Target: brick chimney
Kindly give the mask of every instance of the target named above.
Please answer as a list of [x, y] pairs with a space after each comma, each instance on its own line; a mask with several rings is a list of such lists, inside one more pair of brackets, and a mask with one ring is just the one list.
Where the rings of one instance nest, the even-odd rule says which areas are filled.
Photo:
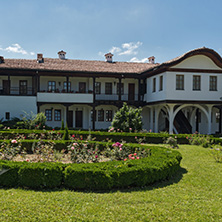
[[0, 64], [3, 63], [4, 63], [4, 57], [2, 56], [0, 56]]
[[111, 53], [107, 53], [106, 55], [105, 53], [106, 62], [108, 62], [112, 63], [113, 61], [112, 60], [113, 54]]
[[59, 58], [60, 59], [67, 59], [65, 58], [66, 52], [62, 50], [58, 52]]
[[43, 54], [39, 53], [37, 55], [37, 62], [40, 63], [44, 63], [44, 61]]
[[152, 56], [148, 58], [149, 62], [149, 63], [154, 64], [155, 64], [155, 58], [156, 57]]

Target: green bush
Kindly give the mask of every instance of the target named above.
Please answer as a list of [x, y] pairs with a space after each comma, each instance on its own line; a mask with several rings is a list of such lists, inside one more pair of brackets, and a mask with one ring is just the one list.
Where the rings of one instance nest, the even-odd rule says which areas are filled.
[[19, 180], [19, 185], [23, 187], [27, 187], [36, 189], [45, 188], [51, 188], [60, 187], [61, 185], [63, 176], [62, 171], [63, 171], [62, 164], [56, 163], [28, 163], [30, 164], [25, 164], [20, 168], [18, 172]]
[[142, 130], [142, 118], [141, 114], [142, 110], [141, 108], [134, 108], [127, 106], [127, 103], [124, 103], [122, 108], [118, 110], [115, 114], [112, 122], [111, 125], [110, 131], [116, 130], [115, 131], [131, 132], [138, 131]]

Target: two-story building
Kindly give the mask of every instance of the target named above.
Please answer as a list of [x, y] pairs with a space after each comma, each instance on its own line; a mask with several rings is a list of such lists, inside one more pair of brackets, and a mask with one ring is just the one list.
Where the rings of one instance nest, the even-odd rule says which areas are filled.
[[44, 112], [47, 118], [47, 125], [60, 128], [62, 119], [72, 128], [95, 129], [105, 129], [109, 127], [116, 111], [122, 106], [123, 102], [135, 107], [142, 107], [143, 128], [156, 132], [168, 130], [175, 133], [191, 133], [196, 131], [207, 134], [221, 132], [222, 78], [222, 58], [213, 49], [201, 48], [190, 51], [179, 57], [161, 64], [155, 63], [155, 57], [150, 57], [148, 63], [113, 62], [113, 55], [109, 53], [105, 55], [107, 61], [95, 61], [66, 59], [66, 53], [62, 51], [58, 52], [59, 59], [44, 58], [42, 54], [37, 54], [37, 60], [13, 59], [6, 59], [0, 56], [0, 118], [6, 120], [15, 117], [20, 117], [26, 112]]

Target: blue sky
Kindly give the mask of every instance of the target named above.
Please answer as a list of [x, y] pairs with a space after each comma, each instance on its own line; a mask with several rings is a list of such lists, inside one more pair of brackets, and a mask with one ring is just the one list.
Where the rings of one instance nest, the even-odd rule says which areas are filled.
[[58, 50], [63, 50], [67, 52], [67, 58], [73, 59], [104, 60], [104, 54], [110, 51], [114, 53], [114, 61], [137, 61], [145, 62], [149, 56], [155, 55], [157, 62], [163, 62], [176, 57], [192, 49], [205, 46], [213, 49], [222, 55], [222, 30], [221, 26], [222, 16], [221, 10], [222, 6], [222, 1], [216, 0], [213, 1], [201, 0], [132, 0], [40, 0], [36, 1], [32, 0], [9, 0], [0, 2], [1, 25], [0, 32], [0, 54], [7, 58], [25, 58], [35, 59], [37, 53], [43, 53], [44, 57], [56, 58]]

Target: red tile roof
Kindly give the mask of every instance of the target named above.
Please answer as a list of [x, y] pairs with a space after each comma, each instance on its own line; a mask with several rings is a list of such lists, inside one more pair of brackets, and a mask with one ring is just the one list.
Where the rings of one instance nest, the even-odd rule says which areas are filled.
[[37, 63], [37, 60], [15, 59], [5, 59], [5, 62], [0, 64], [0, 70], [1, 68], [8, 69], [21, 69], [40, 70], [44, 70], [65, 71], [86, 72], [97, 73], [95, 72], [114, 73], [132, 73], [138, 74], [143, 72], [149, 69], [159, 65], [159, 64], [142, 63], [118, 62], [111, 62], [113, 63], [102, 61], [80, 60], [74, 60], [68, 59], [64, 60], [58, 59], [44, 58], [44, 63]]

